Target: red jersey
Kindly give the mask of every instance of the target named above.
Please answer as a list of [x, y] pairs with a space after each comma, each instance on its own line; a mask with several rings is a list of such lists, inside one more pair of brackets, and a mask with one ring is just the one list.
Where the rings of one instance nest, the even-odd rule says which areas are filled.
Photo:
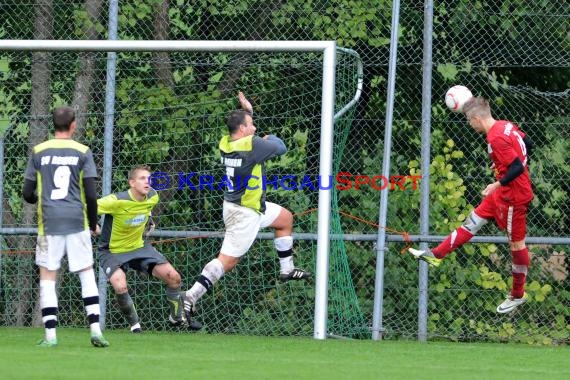
[[514, 123], [504, 120], [498, 120], [493, 125], [487, 134], [486, 138], [488, 143], [488, 152], [494, 165], [496, 179], [499, 180], [505, 176], [509, 165], [518, 157], [523, 164], [524, 172], [517, 177], [505, 186], [501, 186], [495, 191], [501, 200], [513, 205], [527, 203], [534, 198], [528, 168], [528, 162], [526, 148], [523, 139], [525, 135]]

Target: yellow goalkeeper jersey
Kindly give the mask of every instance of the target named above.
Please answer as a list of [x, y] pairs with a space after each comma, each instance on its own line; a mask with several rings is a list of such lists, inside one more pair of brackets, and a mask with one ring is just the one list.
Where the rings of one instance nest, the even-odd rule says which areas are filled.
[[117, 254], [125, 253], [143, 247], [144, 243], [143, 236], [147, 223], [151, 215], [151, 211], [158, 202], [159, 198], [158, 193], [154, 190], [150, 190], [145, 200], [141, 201], [137, 201], [129, 190], [123, 192], [111, 194], [98, 200], [98, 214], [105, 214], [100, 240], [99, 248], [108, 250], [112, 253]]

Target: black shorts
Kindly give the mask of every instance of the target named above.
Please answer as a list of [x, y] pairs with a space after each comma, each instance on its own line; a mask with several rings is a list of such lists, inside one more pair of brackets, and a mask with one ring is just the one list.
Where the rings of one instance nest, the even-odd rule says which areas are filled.
[[152, 276], [152, 271], [155, 265], [163, 264], [169, 262], [166, 258], [152, 246], [147, 242], [145, 242], [143, 247], [135, 250], [123, 253], [112, 253], [108, 250], [99, 249], [97, 255], [98, 255], [99, 263], [108, 278], [118, 269], [121, 268], [125, 273], [129, 268]]

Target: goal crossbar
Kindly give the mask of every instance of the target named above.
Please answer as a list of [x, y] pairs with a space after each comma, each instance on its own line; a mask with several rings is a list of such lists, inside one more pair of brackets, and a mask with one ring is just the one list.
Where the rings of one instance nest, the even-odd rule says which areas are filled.
[[15, 51], [96, 51], [115, 52], [128, 51], [132, 52], [173, 51], [216, 52], [228, 51], [261, 52], [266, 51], [295, 52], [312, 51], [316, 52], [330, 50], [335, 50], [337, 44], [333, 41], [208, 41], [152, 40], [143, 41], [139, 40], [19, 40], [0, 40], [0, 50]]

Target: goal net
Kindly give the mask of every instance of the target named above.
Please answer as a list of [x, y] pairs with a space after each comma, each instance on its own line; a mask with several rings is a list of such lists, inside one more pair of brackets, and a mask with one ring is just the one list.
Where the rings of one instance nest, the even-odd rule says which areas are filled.
[[[3, 177], [1, 226], [4, 232], [0, 260], [2, 288], [0, 325], [13, 326], [40, 325], [37, 270], [33, 262], [36, 220], [35, 206], [24, 205], [21, 199], [22, 175], [30, 147], [48, 138], [52, 130], [50, 110], [56, 105], [69, 104], [76, 109], [78, 129], [75, 139], [91, 147], [100, 176], [99, 195], [128, 189], [127, 173], [134, 165], [145, 164], [161, 174], [160, 203], [152, 212], [158, 228], [149, 238], [181, 274], [185, 290], [191, 286], [205, 264], [218, 254], [223, 236], [222, 206], [223, 187], [219, 185], [225, 170], [219, 160], [218, 141], [226, 133], [225, 120], [228, 112], [239, 107], [237, 92], [242, 90], [251, 101], [258, 134], [275, 134], [284, 140], [288, 148], [288, 154], [267, 163], [267, 175], [275, 180], [268, 190], [267, 199], [290, 209], [295, 216], [295, 265], [315, 273], [317, 263], [319, 187], [323, 90], [323, 53], [302, 47], [297, 51], [215, 51], [205, 45], [205, 51], [125, 51], [116, 53], [115, 83], [108, 82], [109, 55], [102, 51], [0, 51], [0, 89], [3, 101], [0, 119]], [[314, 330], [316, 293], [314, 283], [278, 282], [279, 266], [270, 231], [262, 230], [253, 246], [234, 270], [217, 283], [212, 292], [201, 299], [196, 317], [208, 332], [272, 335], [311, 335]], [[360, 310], [342, 240], [330, 242], [328, 291], [327, 334], [355, 336], [369, 331]], [[340, 157], [354, 113], [361, 71], [358, 55], [339, 48], [336, 53], [334, 113], [334, 157]], [[168, 309], [164, 283], [129, 271], [127, 275], [130, 292], [145, 330], [168, 330]], [[59, 279], [59, 326], [85, 326], [79, 280], [63, 266]], [[100, 281], [106, 329], [127, 329], [127, 322], [117, 308], [111, 286]], [[334, 204], [330, 216], [331, 234], [342, 233]]]

